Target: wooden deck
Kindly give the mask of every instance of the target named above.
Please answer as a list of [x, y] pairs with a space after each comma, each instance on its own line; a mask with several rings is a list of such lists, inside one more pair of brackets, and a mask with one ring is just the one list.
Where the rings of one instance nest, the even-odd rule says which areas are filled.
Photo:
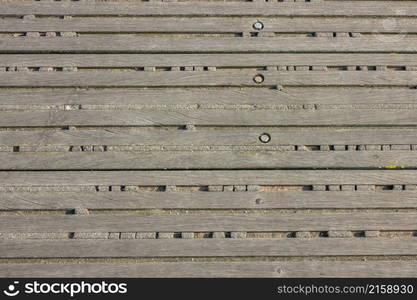
[[0, 0], [0, 277], [406, 277], [417, 277], [417, 1], [339, 1], [335, 0], [213, 1], [203, 0], [157, 1], [124, 0], [98, 1]]

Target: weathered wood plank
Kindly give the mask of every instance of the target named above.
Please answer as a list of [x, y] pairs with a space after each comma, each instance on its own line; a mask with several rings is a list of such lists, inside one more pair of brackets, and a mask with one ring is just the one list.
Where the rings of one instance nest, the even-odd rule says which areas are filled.
[[40, 210], [44, 209], [51, 210], [68, 210], [80, 207], [91, 209], [194, 209], [300, 209], [308, 208], [313, 209], [339, 208], [348, 209], [371, 208], [417, 208], [417, 192], [405, 190], [397, 191], [386, 190], [388, 191], [295, 191], [271, 192], [168, 192], [145, 192], [141, 193], [131, 192], [85, 192], [80, 193], [70, 192], [8, 192], [0, 195], [0, 210], [26, 210], [31, 209]]
[[[408, 86], [417, 84], [417, 71], [393, 72], [369, 72], [347, 71], [324, 72], [304, 71], [292, 72], [258, 71], [235, 71], [209, 72], [187, 72], [181, 71], [159, 72], [88, 72], [7, 72], [0, 75], [0, 87], [127, 87], [135, 87], [182, 86], [273, 86], [279, 85], [288, 86], [394, 86]], [[262, 76], [260, 83], [255, 80], [255, 76]]]
[[417, 226], [417, 213], [411, 213], [335, 213], [272, 213], [268, 214], [258, 213], [245, 214], [245, 213], [226, 214], [212, 213], [202, 213], [171, 215], [164, 214], [160, 215], [123, 214], [97, 215], [0, 215], [0, 222], [1, 232], [119, 232], [133, 232], [144, 231], [157, 232], [161, 231], [174, 232], [191, 231], [195, 232], [218, 231], [317, 231], [340, 230], [414, 230]]
[[229, 67], [247, 67], [270, 66], [282, 65], [287, 66], [302, 66], [306, 65], [313, 66], [342, 66], [361, 65], [416, 66], [417, 54], [355, 54], [351, 53], [343, 54], [334, 54], [330, 53], [322, 54], [307, 54], [301, 53], [293, 54], [289, 53], [239, 54], [225, 54], [102, 54], [98, 55], [92, 54], [36, 54], [28, 55], [16, 54], [0, 55], [0, 66], [22, 66], [31, 67], [42, 66], [65, 67], [71, 66], [78, 67], [133, 67], [148, 66], [157, 67], [186, 66], [206, 66]]
[[417, 277], [417, 263], [413, 261], [391, 261], [387, 258], [383, 261], [302, 261], [294, 262], [282, 261], [254, 262], [229, 262], [225, 261], [209, 262], [173, 262], [151, 263], [83, 263], [47, 263], [12, 263], [2, 264], [0, 271], [0, 277], [62, 277], [66, 278], [73, 277], [142, 277], [146, 278], [153, 277], [169, 278], [174, 277], [234, 277], [262, 278], [271, 277], [283, 277], [287, 278], [296, 277], [345, 277], [365, 277]]
[[417, 116], [414, 109], [356, 109], [312, 110], [276, 111], [272, 110], [239, 111], [227, 110], [209, 110], [199, 109], [197, 110], [157, 111], [145, 111], [79, 110], [59, 111], [55, 110], [47, 111], [0, 112], [0, 126], [7, 127], [50, 126], [153, 126], [182, 126], [188, 124], [208, 126], [212, 125], [223, 126], [335, 126], [383, 125], [402, 126], [417, 125]]
[[49, 16], [53, 15], [60, 16], [70, 15], [91, 16], [201, 16], [396, 16], [400, 15], [411, 16], [417, 16], [417, 8], [412, 1], [329, 1], [313, 3], [288, 3], [284, 2], [264, 3], [255, 3], [229, 2], [223, 3], [215, 2], [209, 3], [199, 2], [190, 4], [188, 3], [159, 3], [123, 2], [108, 3], [110, 2], [100, 3], [93, 2], [89, 3], [39, 3], [35, 4], [22, 2], [13, 3], [7, 2], [2, 4], [1, 15], [6, 16], [15, 16], [32, 15]]
[[51, 186], [70, 185], [74, 186], [99, 185], [182, 185], [186, 186], [201, 185], [243, 185], [247, 184], [272, 185], [303, 185], [326, 184], [379, 184], [383, 185], [404, 184], [417, 184], [417, 170], [264, 170], [238, 171], [230, 170], [228, 171], [106, 171], [52, 171], [22, 172], [18, 171], [0, 172], [0, 186]]
[[182, 169], [246, 169], [315, 168], [382, 168], [394, 166], [400, 168], [417, 168], [417, 156], [415, 151], [394, 150], [390, 151], [287, 151], [274, 150], [276, 151], [143, 151], [135, 152], [131, 151], [85, 152], [44, 152], [0, 153], [0, 170], [85, 170], [134, 169], [138, 170], [161, 169], [177, 170]]
[[271, 256], [306, 256], [310, 257], [319, 256], [395, 255], [417, 255], [417, 239], [367, 238], [322, 239], [245, 239], [241, 240], [225, 239], [166, 239], [154, 240], [150, 239], [142, 240], [18, 240], [0, 240], [0, 257], [5, 258], [54, 258], [61, 257], [65, 258], [74, 257], [171, 257], [208, 257]]
[[[91, 32], [95, 33], [100, 32], [136, 33], [140, 32], [149, 33], [187, 32], [192, 33], [206, 32], [221, 33], [231, 33], [256, 31], [253, 26], [258, 20], [254, 18], [163, 18], [133, 18], [108, 18], [90, 18], [56, 19], [8, 19], [0, 20], [0, 32], [31, 32], [35, 31], [44, 32]], [[293, 18], [263, 18], [259, 20], [264, 25], [262, 31], [286, 33], [293, 33], [300, 32], [304, 33], [319, 32], [342, 32], [383, 33], [417, 33], [417, 20], [409, 18], [330, 18]], [[393, 23], [395, 26], [386, 26], [388, 22]]]
[[172, 53], [191, 52], [198, 53], [221, 52], [251, 52], [268, 53], [291, 52], [355, 52], [359, 53], [364, 52], [387, 53], [391, 52], [408, 53], [417, 53], [417, 39], [410, 37], [385, 36], [381, 38], [364, 37], [352, 38], [342, 38], [286, 37], [260, 37], [252, 38], [230, 37], [129, 37], [117, 36], [73, 37], [0, 37], [0, 53], [107, 53], [111, 52], [130, 53]]
[[271, 146], [284, 145], [365, 145], [369, 144], [384, 145], [397, 144], [412, 145], [416, 143], [417, 137], [417, 129], [411, 128], [327, 128], [323, 127], [311, 128], [293, 128], [289, 127], [277, 128], [209, 128], [203, 127], [196, 130], [181, 130], [169, 128], [159, 128], [145, 127], [135, 129], [113, 128], [78, 130], [50, 130], [46, 129], [34, 130], [6, 130], [0, 131], [0, 145], [5, 146], [78, 145], [127, 145], [204, 146], [208, 145], [215, 146], [260, 146], [264, 145], [259, 138], [263, 133], [267, 133], [271, 138], [267, 145]]
[[209, 89], [178, 89], [125, 89], [121, 88], [107, 89], [77, 89], [73, 88], [62, 89], [58, 88], [52, 89], [2, 89], [0, 95], [0, 105], [49, 105], [54, 106], [67, 104], [90, 105], [142, 105], [146, 106], [155, 105], [161, 105], [161, 109], [167, 105], [191, 105], [200, 104], [200, 106], [217, 104], [222, 105], [231, 105], [236, 104], [265, 106], [269, 108], [279, 105], [302, 104], [343, 104], [347, 106], [351, 104], [410, 104], [417, 103], [417, 94], [414, 89], [402, 88], [380, 88], [363, 87], [359, 88], [351, 87], [305, 87], [299, 88], [287, 87], [282, 90], [262, 88], [232, 88], [226, 89], [213, 87]]

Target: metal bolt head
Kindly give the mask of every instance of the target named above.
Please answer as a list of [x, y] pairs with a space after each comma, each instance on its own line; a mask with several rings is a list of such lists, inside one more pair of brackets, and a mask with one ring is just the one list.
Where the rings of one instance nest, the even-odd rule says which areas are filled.
[[258, 21], [253, 24], [253, 28], [256, 30], [262, 30], [264, 28], [264, 24], [262, 22]]
[[253, 81], [257, 84], [259, 84], [263, 82], [264, 80], [264, 76], [260, 74], [258, 74], [254, 76]]
[[260, 135], [259, 140], [263, 143], [267, 143], [271, 140], [271, 136], [269, 134], [265, 133], [264, 133]]

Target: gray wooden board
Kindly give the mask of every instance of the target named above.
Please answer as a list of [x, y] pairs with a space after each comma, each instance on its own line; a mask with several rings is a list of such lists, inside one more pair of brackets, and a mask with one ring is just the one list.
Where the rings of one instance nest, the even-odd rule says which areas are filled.
[[[173, 128], [152, 128], [145, 127], [136, 129], [120, 128], [102, 128], [71, 130], [51, 130], [47, 129], [27, 130], [7, 130], [0, 131], [0, 146], [22, 146], [29, 145], [33, 146], [52, 145], [143, 145], [154, 146], [158, 145], [185, 146], [204, 146], [208, 145], [215, 146], [254, 146], [301, 145], [389, 145], [394, 144], [413, 145], [417, 143], [417, 129], [413, 128], [356, 128], [352, 127], [340, 128], [328, 128], [324, 127], [310, 128], [273, 127], [245, 128], [224, 128], [202, 127], [195, 130], [188, 130]], [[265, 133], [269, 134], [271, 140], [265, 145], [258, 138]]]
[[395, 191], [292, 191], [270, 192], [136, 192], [47, 192], [10, 192], [0, 195], [0, 210], [68, 210], [80, 207], [95, 210], [128, 209], [326, 209], [330, 208], [341, 209], [402, 208], [417, 208], [417, 192], [405, 190]]
[[65, 185], [69, 186], [120, 185], [180, 185], [184, 186], [207, 185], [292, 185], [337, 184], [357, 184], [370, 185], [377, 184], [384, 185], [403, 184], [417, 184], [417, 170], [396, 170], [253, 170], [197, 171], [78, 171], [6, 171], [0, 172], [0, 186], [60, 186]]
[[153, 277], [241, 277], [253, 278], [277, 277], [289, 278], [294, 277], [345, 277], [413, 277], [417, 276], [417, 263], [413, 261], [402, 261], [392, 260], [388, 258], [382, 261], [307, 261], [298, 261], [290, 262], [286, 261], [252, 262], [230, 262], [226, 261], [208, 262], [170, 262], [128, 263], [47, 263], [12, 263], [2, 264], [0, 270], [0, 277], [95, 277], [142, 277], [146, 278]]
[[[278, 18], [274, 19], [266, 18], [259, 19], [255, 18], [174, 18], [151, 18], [147, 17], [137, 18], [108, 18], [76, 18], [67, 20], [53, 19], [33, 19], [29, 20], [15, 19], [5, 19], [0, 21], [0, 32], [31, 32], [35, 31], [44, 32], [68, 31], [73, 32], [90, 32], [94, 33], [101, 32], [107, 33], [112, 32], [129, 32], [133, 33], [140, 32], [146, 33], [153, 32], [165, 33], [170, 32], [195, 32], [232, 33], [246, 31], [258, 31], [253, 28], [253, 24], [259, 21], [264, 25], [262, 32], [267, 31], [288, 33], [303, 32], [361, 32], [377, 34], [382, 33], [417, 33], [417, 20], [410, 18], [307, 18]], [[395, 26], [386, 26], [390, 22], [395, 22]]]
[[37, 15], [44, 16], [63, 16], [67, 15], [96, 16], [189, 16], [277, 16], [366, 16], [370, 17], [377, 16], [417, 16], [417, 9], [412, 1], [326, 1], [314, 3], [307, 3], [303, 2], [297, 3], [278, 3], [274, 2], [268, 3], [252, 3], [232, 2], [220, 3], [216, 2], [208, 3], [201, 2], [185, 3], [138, 3], [131, 1], [126, 2], [122, 1], [114, 3], [54, 3], [39, 3], [35, 4], [22, 2], [2, 3], [2, 8], [0, 15], [9, 16]]
[[315, 37], [251, 37], [247, 38], [237, 37], [131, 37], [116, 35], [107, 36], [78, 37], [0, 37], [0, 53], [110, 53], [114, 52], [127, 53], [202, 53], [217, 52], [221, 53], [230, 52], [238, 53], [251, 52], [267, 53], [292, 52], [321, 52], [328, 53], [332, 52], [383, 53], [397, 52], [402, 53], [417, 53], [417, 39], [409, 37], [384, 36], [380, 38], [376, 36], [351, 38]]
[[174, 66], [206, 66], [229, 67], [247, 67], [270, 66], [284, 65], [285, 66], [303, 66], [307, 65], [318, 66], [332, 66], [365, 65], [413, 66], [417, 65], [417, 54], [396, 54], [392, 53], [386, 54], [363, 54], [357, 53], [341, 54], [325, 53], [327, 54], [313, 53], [305, 54], [301, 53], [293, 54], [289, 53], [237, 54], [231, 54], [225, 53], [223, 54], [102, 54], [98, 55], [94, 54], [33, 54], [29, 55], [15, 54], [0, 54], [0, 66], [24, 66], [31, 67], [42, 66], [65, 67], [71, 66], [82, 67], [96, 67], [100, 68], [109, 67], [130, 67], [151, 66], [155, 67]]
[[[8, 72], [1, 74], [0, 87], [49, 87], [127, 87], [192, 86], [275, 86], [279, 85], [288, 86], [384, 86], [410, 86], [417, 85], [417, 71], [393, 72], [369, 72], [347, 71], [328, 72], [312, 71], [285, 72], [253, 71], [234, 71], [210, 72], [183, 72], [179, 71], [163, 72], [96, 72], [92, 73], [82, 72]], [[263, 75], [263, 82], [256, 84], [254, 77]]]
[[0, 170], [86, 170], [135, 169], [141, 170], [152, 169], [255, 169], [306, 168], [381, 168], [395, 166], [401, 168], [417, 168], [417, 156], [415, 151], [393, 150], [391, 151], [266, 151], [144, 151], [136, 152], [128, 151], [118, 152], [114, 151], [108, 152], [78, 152], [64, 153], [60, 152], [12, 153], [0, 153]]
[[329, 238], [303, 239], [288, 238], [286, 239], [167, 239], [123, 240], [0, 240], [0, 257], [5, 258], [45, 258], [68, 257], [178, 257], [209, 257], [250, 256], [325, 256], [390, 255], [417, 255], [417, 239], [407, 238], [400, 239], [384, 238], [347, 238], [333, 239]]
[[47, 110], [12, 112], [0, 112], [0, 127], [10, 127], [73, 126], [183, 126], [187, 124], [206, 126], [298, 126], [375, 126], [382, 125], [401, 126], [417, 125], [417, 115], [414, 109], [358, 109], [310, 110], [290, 110], [286, 111], [260, 110], [248, 111], [220, 110], [206, 110], [202, 109], [194, 110], [159, 111], [109, 110], [71, 110], [67, 111], [59, 110]]
[[1, 232], [85, 232], [136, 232], [140, 231], [149, 232], [176, 232], [191, 231], [195, 232], [220, 231], [316, 231], [341, 230], [413, 230], [417, 229], [417, 213], [399, 213], [395, 212], [383, 213], [367, 213], [361, 212], [353, 213], [272, 213], [268, 214], [260, 213], [240, 213], [228, 214], [212, 212], [207, 213], [179, 214], [151, 214], [147, 215], [139, 214], [83, 215], [0, 215], [0, 222]]
[[417, 100], [417, 94], [414, 89], [406, 87], [380, 87], [376, 88], [370, 87], [305, 87], [299, 88], [286, 87], [282, 90], [255, 87], [245, 88], [230, 88], [212, 87], [204, 89], [181, 89], [177, 88], [151, 89], [152, 88], [140, 89], [117, 88], [111, 89], [76, 88], [66, 89], [29, 89], [25, 88], [13, 89], [2, 89], [0, 95], [0, 109], [5, 105], [49, 105], [56, 106], [66, 104], [89, 105], [128, 105], [132, 104], [139, 105], [185, 105], [200, 104], [200, 106], [217, 104], [222, 105], [231, 105], [235, 104], [244, 105], [267, 105], [272, 106], [292, 104], [324, 104], [329, 105], [334, 104], [343, 105], [347, 108], [351, 104], [414, 104]]

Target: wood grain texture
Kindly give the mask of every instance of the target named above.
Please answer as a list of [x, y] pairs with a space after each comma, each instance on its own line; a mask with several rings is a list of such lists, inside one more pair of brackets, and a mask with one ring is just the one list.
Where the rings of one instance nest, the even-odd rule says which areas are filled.
[[53, 186], [70, 185], [74, 186], [115, 185], [141, 185], [145, 186], [160, 185], [181, 185], [185, 186], [202, 185], [243, 185], [247, 184], [270, 185], [299, 185], [332, 184], [377, 184], [381, 185], [406, 184], [417, 184], [417, 170], [396, 170], [252, 170], [198, 171], [112, 171], [27, 171], [6, 171], [0, 172], [0, 186]]
[[80, 207], [96, 210], [117, 209], [324, 209], [333, 208], [337, 209], [406, 208], [417, 208], [417, 191], [388, 191], [294, 191], [272, 192], [221, 192], [217, 193], [209, 192], [144, 192], [140, 193], [132, 192], [84, 192], [80, 193], [70, 192], [13, 192], [5, 193], [0, 196], [0, 210], [68, 210]]
[[[130, 151], [116, 152], [77, 152], [67, 153], [53, 152], [43, 153], [39, 152], [33, 153], [0, 153], [0, 170], [107, 170], [114, 169], [118, 170], [127, 169], [136, 170], [159, 169], [269, 169], [307, 168], [311, 169], [336, 168], [383, 168], [387, 166], [397, 166], [401, 168], [417, 168], [417, 157], [415, 151], [396, 151], [391, 151], [291, 151], [155, 151], [148, 151], [134, 152]], [[225, 159], [228, 163], [226, 167], [224, 163]]]
[[[165, 33], [169, 32], [176, 33], [181, 32], [196, 33], [200, 32], [227, 33], [233, 33], [247, 31], [256, 31], [253, 26], [258, 20], [254, 18], [188, 18], [152, 18], [148, 17], [136, 18], [77, 18], [67, 20], [53, 19], [33, 19], [29, 20], [15, 19], [5, 19], [0, 22], [0, 32], [20, 32], [37, 31], [44, 32], [51, 31], [89, 32], [96, 33], [101, 32], [134, 33], [141, 32], [146, 33], [153, 32]], [[264, 24], [263, 31], [286, 33], [303, 32], [347, 32], [382, 33], [417, 33], [417, 20], [410, 18], [321, 18], [303, 18], [263, 18], [259, 20]], [[386, 26], [394, 21], [396, 26]]]
[[2, 3], [2, 10], [0, 14], [6, 16], [41, 15], [47, 16], [54, 15], [60, 16], [67, 15], [72, 15], [89, 16], [96, 15], [103, 16], [196, 16], [264, 16], [365, 16], [369, 17], [376, 16], [417, 16], [417, 10], [414, 6], [413, 1], [331, 1], [312, 3], [307, 3], [303, 2], [297, 3], [278, 3], [274, 2], [268, 3], [237, 3], [229, 2], [219, 4], [218, 2], [209, 3], [199, 2], [190, 4], [188, 3], [138, 3], [131, 1], [126, 2], [107, 3], [38, 3], [34, 5], [30, 3], [19, 2], [13, 3]]
[[270, 135], [271, 139], [266, 145], [270, 146], [287, 145], [364, 145], [368, 144], [385, 145], [397, 144], [412, 145], [417, 141], [417, 129], [411, 128], [327, 128], [320, 127], [314, 128], [269, 127], [263, 128], [236, 128], [232, 127], [222, 128], [212, 128], [202, 127], [195, 130], [188, 130], [168, 128], [145, 128], [136, 129], [120, 128], [101, 128], [73, 130], [61, 130], [35, 129], [0, 131], [0, 146], [12, 146], [73, 145], [124, 145], [197, 146], [260, 146], [265, 145], [259, 139], [261, 134], [266, 133]]
[[0, 112], [0, 127], [33, 127], [52, 126], [56, 127], [75, 126], [183, 126], [187, 124], [202, 126], [321, 126], [379, 126], [383, 125], [394, 126], [413, 126], [417, 124], [417, 116], [414, 109], [389, 109], [385, 110], [359, 109], [321, 110], [268, 111], [258, 110], [254, 111], [212, 110], [198, 110], [156, 111], [127, 111], [73, 110], [66, 111], [60, 110], [42, 111]]
[[204, 53], [215, 52], [224, 53], [228, 52], [240, 53], [251, 52], [268, 53], [291, 52], [323, 52], [328, 53], [332, 52], [383, 53], [397, 52], [402, 53], [417, 53], [417, 39], [410, 37], [404, 37], [386, 36], [382, 38], [374, 37], [342, 38], [338, 39], [333, 38], [295, 37], [259, 37], [253, 38], [231, 37], [130, 37], [117, 36], [71, 37], [0, 37], [0, 53], [113, 53]]
[[0, 1], [0, 277], [417, 277], [417, 130], [417, 37], [417, 6], [415, 1], [178, 1]]
[[43, 66], [66, 67], [70, 66], [81, 67], [95, 67], [99, 68], [110, 67], [131, 67], [150, 66], [154, 67], [175, 66], [206, 66], [229, 67], [247, 67], [270, 66], [282, 65], [287, 66], [302, 66], [306, 65], [317, 66], [339, 66], [362, 65], [416, 66], [417, 54], [376, 54], [346, 53], [342, 54], [332, 53], [320, 54], [322, 53], [266, 53], [248, 54], [244, 53], [234, 54], [227, 53], [217, 54], [194, 54], [189, 54], [77, 54], [34, 54], [30, 55], [18, 54], [0, 54], [0, 66], [23, 66], [30, 67]]
[[411, 213], [336, 213], [289, 213], [269, 214], [257, 213], [245, 214], [241, 213], [225, 214], [212, 212], [210, 213], [203, 213], [172, 215], [135, 215], [123, 214], [101, 215], [38, 215], [14, 216], [4, 215], [0, 216], [0, 224], [2, 232], [129, 232], [136, 232], [140, 231], [151, 232], [173, 232], [192, 231], [196, 232], [217, 231], [315, 231], [342, 230], [414, 230], [417, 226], [417, 213]]
[[[180, 72], [173, 71], [169, 72], [97, 72], [93, 73], [75, 72], [35, 72], [6, 72], [0, 76], [0, 87], [89, 87], [139, 87], [178, 86], [253, 86], [275, 86], [279, 85], [288, 86], [392, 86], [398, 85], [403, 86], [412, 86], [417, 84], [417, 71], [399, 72], [360, 72], [354, 71], [324, 72], [304, 71], [294, 72], [225, 71], [219, 72]], [[263, 75], [263, 82], [259, 83], [255, 82], [254, 77]]]
[[388, 258], [383, 261], [310, 261], [288, 262], [284, 261], [262, 262], [229, 262], [225, 261], [209, 262], [176, 262], [154, 263], [108, 263], [88, 264], [68, 263], [64, 264], [50, 263], [46, 264], [34, 263], [10, 263], [2, 265], [0, 272], [0, 277], [47, 277], [53, 275], [53, 277], [123, 277], [141, 277], [146, 278], [151, 277], [168, 278], [183, 277], [243, 277], [252, 278], [279, 277], [283, 278], [310, 277], [365, 277], [417, 277], [417, 263], [413, 261], [393, 261]]
[[178, 239], [108, 240], [0, 240], [0, 256], [6, 258], [22, 258], [97, 257], [197, 257], [264, 256], [306, 256], [310, 257], [323, 256], [396, 255], [416, 255], [417, 239], [409, 239], [374, 238], [370, 239], [360, 238], [351, 238], [331, 239], [327, 238], [309, 239], [293, 239]]
[[[185, 105], [200, 104], [200, 108], [204, 108], [204, 104], [211, 105], [215, 104], [224, 105], [256, 105], [270, 107], [282, 105], [323, 104], [329, 105], [334, 104], [343, 104], [348, 108], [350, 104], [413, 104], [417, 99], [417, 94], [414, 89], [404, 88], [380, 87], [376, 88], [370, 87], [307, 87], [297, 88], [286, 87], [281, 90], [264, 88], [232, 88], [228, 89], [212, 87], [208, 89], [182, 89], [178, 88], [172, 89], [168, 88], [164, 89], [151, 88], [141, 89], [113, 88], [115, 89], [71, 88], [63, 89], [55, 88], [51, 90], [47, 89], [29, 89], [25, 88], [13, 89], [2, 89], [0, 95], [1, 105], [48, 105], [55, 106], [67, 104], [86, 105], [127, 105], [131, 104], [148, 106], [153, 105], [167, 105]], [[257, 107], [249, 107], [245, 109], [254, 109]]]

